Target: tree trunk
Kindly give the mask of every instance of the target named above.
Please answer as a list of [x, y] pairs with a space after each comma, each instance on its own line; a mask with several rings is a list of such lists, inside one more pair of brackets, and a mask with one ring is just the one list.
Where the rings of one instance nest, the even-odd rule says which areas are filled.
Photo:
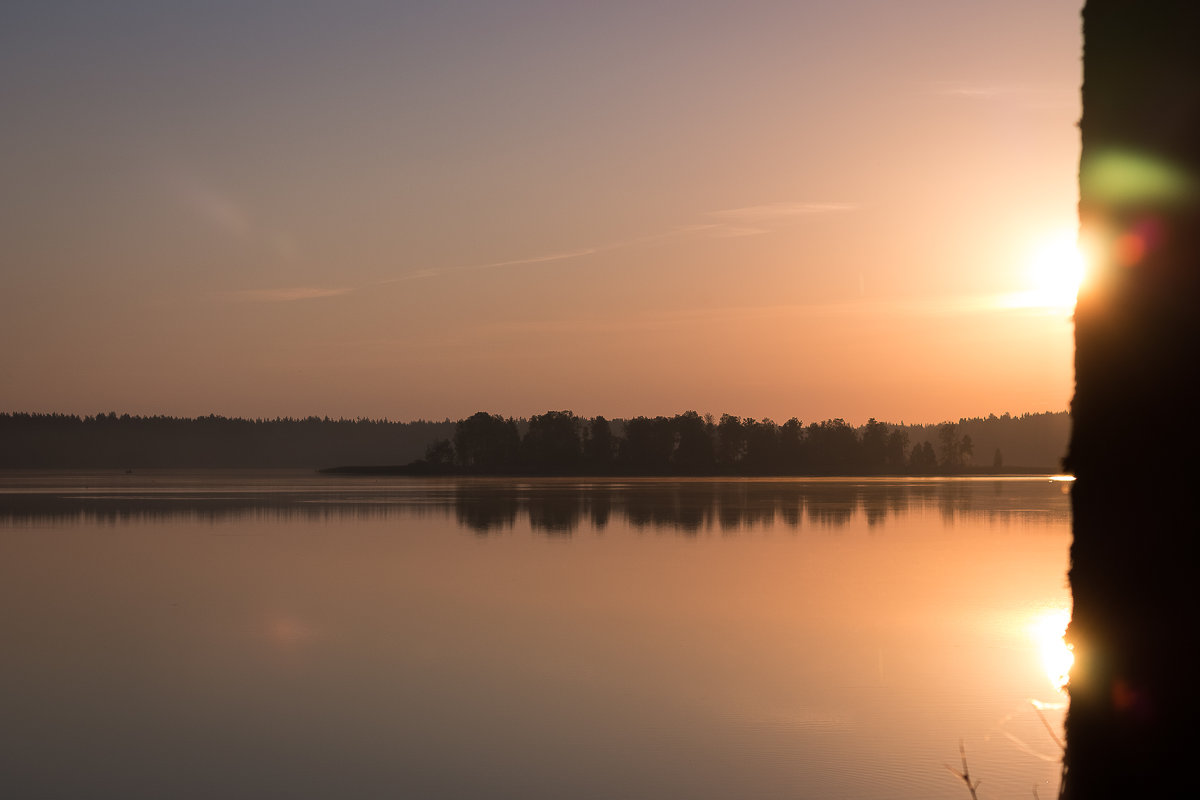
[[1071, 675], [1063, 794], [1069, 798], [1174, 796], [1194, 785], [1200, 679], [1192, 662], [1198, 643], [1196, 577], [1198, 525], [1193, 503], [1199, 497], [1200, 424], [1190, 418], [1200, 407], [1200, 27], [1200, 2], [1159, 0], [1088, 0], [1084, 9], [1084, 77], [1079, 209], [1082, 241], [1090, 252], [1091, 272], [1077, 303], [1073, 428], [1067, 465], [1077, 477], [1072, 493], [1074, 535], [1070, 576], [1075, 608], [1068, 634], [1077, 658]]

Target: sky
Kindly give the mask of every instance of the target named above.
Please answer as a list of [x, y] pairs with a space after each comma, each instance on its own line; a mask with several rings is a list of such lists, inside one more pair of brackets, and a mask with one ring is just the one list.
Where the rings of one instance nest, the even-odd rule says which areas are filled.
[[1073, 385], [1071, 310], [1055, 275], [1076, 225], [1081, 38], [1078, 0], [793, 0], [789, 2], [471, 2], [17, 2], [0, 11], [0, 411], [456, 419], [480, 410], [520, 417], [557, 409], [611, 417], [696, 412], [776, 419], [918, 422], [1067, 409]]

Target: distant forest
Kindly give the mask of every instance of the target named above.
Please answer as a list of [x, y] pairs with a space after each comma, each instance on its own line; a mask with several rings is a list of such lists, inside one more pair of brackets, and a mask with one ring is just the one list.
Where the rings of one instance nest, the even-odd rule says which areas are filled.
[[482, 411], [462, 420], [395, 422], [369, 419], [287, 418], [249, 420], [216, 416], [182, 418], [105, 413], [92, 416], [25, 413], [0, 413], [0, 468], [39, 469], [240, 468], [322, 468], [353, 465], [352, 471], [427, 474], [628, 475], [825, 475], [944, 474], [1059, 469], [1071, 426], [1068, 412], [992, 416], [931, 425], [887, 424], [872, 420], [857, 428], [838, 418], [805, 425], [794, 417], [784, 423], [725, 415], [719, 418], [690, 411], [670, 417], [621, 419], [581, 418], [568, 411], [551, 411], [528, 418], [507, 418]]

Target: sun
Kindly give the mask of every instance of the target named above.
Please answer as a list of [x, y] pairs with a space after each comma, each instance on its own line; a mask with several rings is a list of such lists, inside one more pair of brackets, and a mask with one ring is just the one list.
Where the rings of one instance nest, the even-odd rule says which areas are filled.
[[1029, 289], [1023, 296], [1022, 305], [1039, 307], [1068, 309], [1073, 308], [1086, 271], [1085, 257], [1078, 244], [1076, 233], [1072, 230], [1062, 230], [1043, 239], [1033, 250], [1029, 260], [1026, 273]]

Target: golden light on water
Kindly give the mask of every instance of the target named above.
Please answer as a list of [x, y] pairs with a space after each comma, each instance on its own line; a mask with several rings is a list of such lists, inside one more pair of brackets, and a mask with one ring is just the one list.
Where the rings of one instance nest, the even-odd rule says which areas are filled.
[[1063, 638], [1070, 619], [1070, 610], [1065, 608], [1053, 608], [1040, 613], [1030, 624], [1028, 630], [1038, 649], [1046, 675], [1056, 690], [1062, 691], [1068, 682], [1069, 672], [1074, 662], [1074, 654]]

